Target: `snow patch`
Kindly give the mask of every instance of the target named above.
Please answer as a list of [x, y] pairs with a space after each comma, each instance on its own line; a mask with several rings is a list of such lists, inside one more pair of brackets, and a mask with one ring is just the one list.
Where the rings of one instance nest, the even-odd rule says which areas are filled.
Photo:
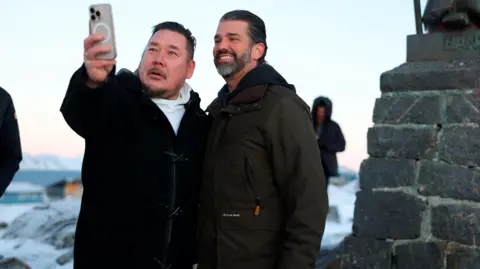
[[4, 259], [12, 258], [16, 258], [27, 264], [32, 268], [39, 269], [69, 269], [73, 268], [73, 242], [77, 219], [80, 208], [80, 200], [63, 200], [53, 202], [49, 204], [23, 205], [12, 205], [0, 207], [0, 219], [4, 219], [8, 221], [9, 225], [4, 231], [0, 230], [0, 253], [2, 253]]
[[330, 184], [328, 188], [329, 202], [330, 211], [327, 219], [324, 233], [321, 245], [322, 250], [333, 249], [341, 243], [345, 237], [352, 233], [352, 229], [355, 203], [356, 197], [356, 193], [359, 189], [359, 184], [357, 179], [342, 186], [337, 186]]
[[[28, 264], [33, 269], [73, 269], [73, 239], [81, 200], [60, 200], [48, 204], [14, 205], [0, 205], [0, 222], [5, 222], [10, 225], [5, 229], [0, 229], [0, 252], [4, 259], [16, 258]], [[334, 249], [352, 232], [353, 216], [356, 193], [359, 189], [357, 179], [342, 186], [330, 185], [328, 189], [329, 203], [332, 210], [327, 221], [322, 242], [322, 250]]]

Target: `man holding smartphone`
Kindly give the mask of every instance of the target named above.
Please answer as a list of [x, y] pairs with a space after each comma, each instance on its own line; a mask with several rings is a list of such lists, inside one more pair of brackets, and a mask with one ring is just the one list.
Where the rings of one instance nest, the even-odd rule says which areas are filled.
[[14, 176], [19, 169], [19, 165], [22, 159], [22, 155], [21, 142], [19, 132], [19, 128], [14, 104], [11, 95], [4, 89], [0, 87], [0, 197], [2, 196], [12, 180]]
[[328, 210], [328, 200], [323, 172], [309, 108], [296, 93], [294, 86], [290, 84], [271, 66], [264, 61], [267, 49], [265, 24], [262, 19], [248, 11], [236, 10], [226, 13], [220, 20], [214, 40], [214, 62], [220, 75], [224, 78], [226, 83], [207, 110], [213, 118], [207, 149], [201, 195], [200, 218], [200, 268], [243, 269], [253, 268], [270, 269], [313, 269], [320, 247]]
[[197, 263], [196, 244], [197, 213], [201, 171], [206, 141], [210, 123], [205, 113], [200, 107], [200, 98], [185, 81], [193, 75], [195, 64], [193, 59], [196, 42], [190, 31], [177, 22], [164, 22], [155, 26], [138, 67], [138, 75], [127, 71], [115, 73], [115, 59], [101, 60], [99, 54], [105, 55], [113, 49], [105, 44], [101, 44], [103, 36], [91, 35], [84, 40], [84, 64], [73, 74], [60, 110], [68, 125], [86, 141], [82, 172], [84, 190], [75, 238], [74, 259], [74, 268], [137, 268], [190, 269]]

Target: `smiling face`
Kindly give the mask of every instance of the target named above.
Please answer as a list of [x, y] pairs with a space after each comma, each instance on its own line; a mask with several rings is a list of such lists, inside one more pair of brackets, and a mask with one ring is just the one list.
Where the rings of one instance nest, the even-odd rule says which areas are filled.
[[184, 85], [186, 79], [190, 79], [193, 74], [195, 66], [194, 60], [190, 57], [187, 46], [187, 39], [181, 34], [174, 31], [166, 30], [160, 30], [153, 34], [144, 53], [138, 70], [140, 79], [145, 88], [152, 97], [168, 99], [176, 99], [182, 86]]
[[263, 55], [262, 44], [254, 44], [250, 38], [248, 32], [248, 23], [243, 21], [231, 20], [219, 22], [216, 34], [214, 38], [215, 44], [213, 52], [215, 65], [219, 74], [225, 78], [247, 71], [247, 72], [255, 67], [259, 58]]

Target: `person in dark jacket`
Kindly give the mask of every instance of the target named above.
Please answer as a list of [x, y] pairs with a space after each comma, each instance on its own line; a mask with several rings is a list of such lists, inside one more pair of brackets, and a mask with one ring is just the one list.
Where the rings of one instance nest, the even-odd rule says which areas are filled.
[[4, 89], [0, 87], [0, 197], [2, 196], [12, 180], [14, 176], [19, 169], [19, 165], [22, 160], [22, 155], [21, 142], [19, 132], [19, 128], [14, 104], [11, 95]]
[[164, 22], [155, 26], [138, 68], [138, 76], [125, 69], [115, 74], [115, 60], [96, 60], [98, 54], [108, 52], [110, 48], [100, 44], [102, 36], [92, 35], [85, 39], [85, 63], [73, 74], [60, 110], [68, 124], [85, 142], [85, 152], [82, 170], [82, 178], [84, 189], [75, 238], [74, 253], [74, 269], [95, 268], [191, 269], [197, 262], [196, 239], [199, 191], [202, 165], [209, 127], [209, 119], [200, 107], [200, 98], [185, 81], [192, 76], [195, 67], [194, 56], [195, 40], [190, 31], [176, 22]]
[[329, 179], [331, 177], [338, 176], [338, 164], [336, 154], [345, 150], [346, 143], [341, 128], [332, 118], [332, 112], [333, 106], [331, 100], [326, 97], [320, 96], [314, 100], [312, 107], [312, 112], [313, 124], [316, 132], [318, 145], [321, 153], [323, 170], [324, 170], [326, 182], [326, 186], [328, 189]]
[[310, 109], [297, 94], [294, 86], [290, 84], [270, 65], [265, 63], [266, 43], [265, 25], [259, 17], [247, 11], [237, 10], [225, 14], [221, 19], [215, 36], [214, 61], [218, 72], [227, 82], [207, 110], [213, 121], [207, 149], [201, 195], [199, 242], [199, 269], [206, 269], [261, 269], [314, 268], [324, 230], [328, 206], [328, 201], [322, 167], [316, 164], [320, 162], [320, 155], [311, 121]]

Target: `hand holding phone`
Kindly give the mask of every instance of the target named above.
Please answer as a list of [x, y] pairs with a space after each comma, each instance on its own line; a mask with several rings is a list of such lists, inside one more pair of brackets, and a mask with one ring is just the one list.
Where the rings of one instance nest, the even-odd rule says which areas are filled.
[[113, 17], [112, 8], [110, 4], [96, 4], [90, 6], [89, 9], [90, 20], [89, 21], [89, 29], [90, 35], [100, 35], [104, 37], [100, 44], [109, 46], [111, 48], [110, 52], [97, 55], [97, 59], [110, 60], [115, 59], [117, 55], [116, 48], [115, 35], [113, 21]]
[[96, 88], [102, 85], [115, 64], [116, 52], [115, 37], [113, 27], [113, 21], [111, 9], [111, 6], [107, 4], [103, 4], [99, 5], [93, 5], [89, 7], [90, 19], [89, 28], [90, 35], [84, 41], [84, 64], [89, 77], [86, 85], [91, 88]]

